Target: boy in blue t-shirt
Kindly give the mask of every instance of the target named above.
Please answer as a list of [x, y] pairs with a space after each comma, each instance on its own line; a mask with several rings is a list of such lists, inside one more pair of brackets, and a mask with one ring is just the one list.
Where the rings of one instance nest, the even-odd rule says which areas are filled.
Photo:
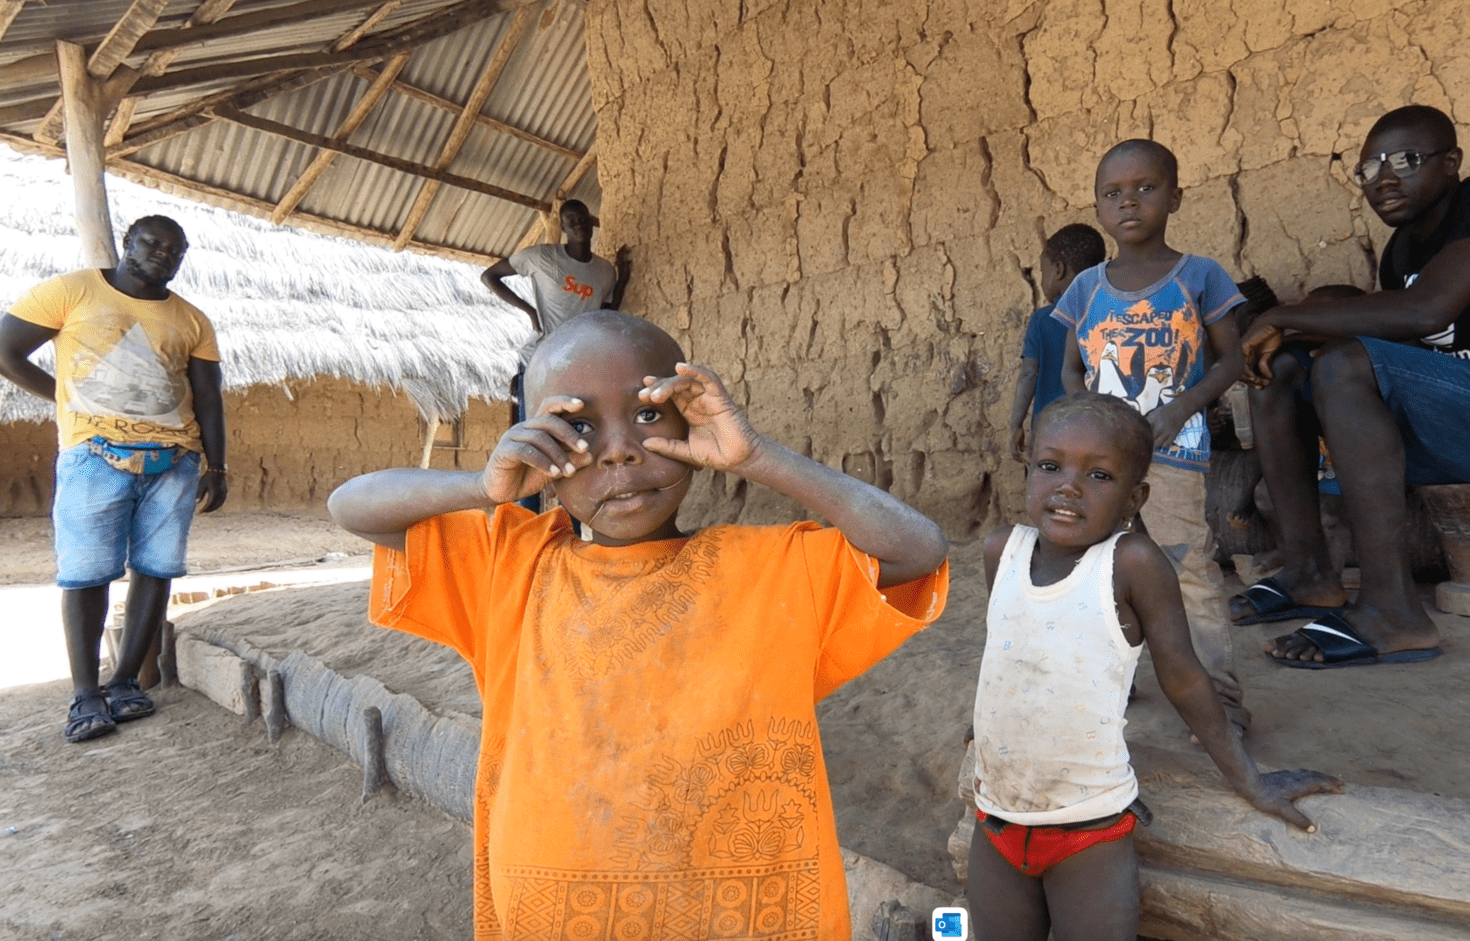
[[1156, 452], [1147, 479], [1151, 495], [1139, 514], [1150, 535], [1175, 562], [1196, 652], [1209, 673], [1230, 719], [1242, 731], [1250, 724], [1235, 669], [1222, 576], [1214, 560], [1215, 540], [1204, 514], [1211, 445], [1204, 410], [1242, 375], [1243, 361], [1237, 319], [1229, 314], [1245, 300], [1231, 278], [1215, 261], [1174, 251], [1165, 241], [1168, 221], [1182, 200], [1174, 154], [1156, 142], [1134, 139], [1115, 145], [1099, 162], [1095, 179], [1098, 221], [1118, 247], [1115, 259], [1080, 273], [1059, 301], [1053, 316], [1069, 328], [1062, 379], [1068, 392], [1095, 391], [1122, 397], [1143, 414], [1154, 431]]
[[1089, 225], [1074, 223], [1061, 228], [1046, 241], [1039, 262], [1040, 286], [1047, 303], [1030, 316], [1024, 337], [1021, 366], [1010, 419], [1010, 449], [1013, 460], [1025, 463], [1026, 433], [1024, 426], [1027, 411], [1031, 413], [1033, 430], [1036, 419], [1048, 404], [1066, 394], [1061, 378], [1067, 332], [1065, 327], [1051, 316], [1055, 303], [1079, 273], [1104, 261], [1106, 257], [1103, 237]]

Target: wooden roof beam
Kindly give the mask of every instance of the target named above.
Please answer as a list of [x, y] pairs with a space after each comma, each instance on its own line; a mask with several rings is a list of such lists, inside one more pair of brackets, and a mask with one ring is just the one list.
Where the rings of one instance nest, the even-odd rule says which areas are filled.
[[215, 40], [233, 38], [284, 26], [296, 27], [316, 20], [340, 15], [346, 12], [382, 3], [382, 0], [306, 0], [294, 4], [227, 16], [207, 24], [157, 31], [146, 37], [136, 46], [139, 52], [149, 52], [168, 50], [177, 51]]
[[341, 52], [298, 53], [258, 57], [197, 67], [140, 79], [134, 90], [143, 94], [282, 71], [340, 66], [349, 67], [358, 63], [391, 57], [451, 34], [501, 11], [503, 0], [466, 0], [452, 7], [424, 16], [401, 28], [371, 38]]
[[[112, 155], [135, 152], [142, 147], [213, 121], [213, 115], [203, 115], [208, 108], [223, 102], [242, 108], [248, 107], [266, 98], [295, 90], [311, 82], [301, 82], [292, 77], [297, 73], [279, 73], [268, 78], [266, 95], [246, 91], [250, 98], [231, 101], [217, 96], [208, 96], [164, 116], [165, 122], [173, 124], [169, 130], [157, 131], [158, 125], [152, 122], [140, 132], [125, 151], [122, 145], [127, 135], [137, 99], [127, 98], [119, 108], [119, 120], [115, 119], [107, 137], [107, 144]], [[237, 0], [207, 0], [196, 11], [188, 23], [204, 22], [224, 15]], [[388, 8], [395, 4], [395, 0], [383, 4], [361, 24], [343, 35], [332, 45], [333, 49], [345, 48], [344, 42], [387, 15]], [[146, 75], [161, 75], [177, 54], [177, 51], [161, 51], [149, 56], [141, 71]], [[316, 73], [319, 79], [338, 74], [341, 69], [331, 69]], [[236, 89], [229, 93], [232, 98], [246, 89]], [[285, 79], [278, 85], [270, 85], [277, 79]]]
[[[396, 77], [407, 62], [409, 55], [405, 53], [393, 58], [357, 102], [352, 111], [343, 121], [333, 135], [333, 140], [344, 141], [363, 123], [386, 93]], [[271, 221], [278, 224], [291, 214], [310, 189], [336, 158], [338, 152], [330, 150], [321, 150], [276, 206], [271, 215]]]
[[[462, 148], [475, 124], [474, 116], [479, 114], [530, 24], [535, 8], [529, 4], [519, 8], [465, 103], [434, 165], [434, 169], [444, 171], [450, 166]], [[423, 184], [395, 243], [395, 248], [401, 250], [413, 236], [425, 217], [439, 187], [438, 181], [429, 180]]]
[[556, 190], [553, 198], [556, 203], [563, 202], [597, 162], [597, 146], [595, 142], [578, 162]]
[[217, 107], [215, 111], [216, 116], [225, 120], [304, 144], [329, 150], [442, 184], [446, 184], [511, 202], [540, 211], [549, 210], [549, 202], [433, 167], [394, 157], [324, 136], [302, 131], [284, 124], [255, 116], [230, 107]]
[[109, 148], [108, 159], [126, 156], [151, 145], [211, 122], [217, 118], [211, 109], [221, 105], [238, 108], [248, 108], [269, 98], [296, 90], [340, 74], [345, 69], [340, 68], [281, 73], [257, 77], [227, 90], [197, 99], [189, 104], [142, 122], [137, 129], [117, 145]]
[[554, 235], [560, 239], [560, 228], [557, 216], [561, 205], [573, 190], [597, 162], [597, 146], [595, 142], [588, 150], [556, 189], [551, 201], [554, 212], [540, 212], [517, 244], [512, 254], [537, 243], [545, 237], [549, 239]]
[[340, 52], [354, 45], [402, 5], [403, 0], [386, 0], [360, 24], [340, 37], [331, 47], [332, 51]]
[[[580, 160], [583, 155], [579, 152], [487, 115], [479, 114], [474, 117], [476, 123], [490, 130], [511, 136], [574, 161]], [[394, 92], [443, 110], [459, 112], [461, 106], [431, 92], [403, 82], [396, 82], [393, 87]], [[374, 66], [364, 64], [353, 67], [354, 73], [371, 81], [380, 73]]]
[[[87, 60], [87, 71], [94, 79], [106, 81], [133, 51], [137, 44], [152, 27], [171, 0], [134, 0]], [[58, 97], [33, 135], [37, 140], [51, 142], [58, 140], [62, 129], [63, 99]]]
[[0, 0], [0, 40], [4, 36], [24, 5], [27, 0]]
[[[129, 132], [139, 99], [135, 97], [127, 97], [120, 103], [107, 132], [105, 143], [110, 148], [118, 147]], [[204, 0], [185, 23], [187, 28], [212, 22], [226, 15], [237, 0]], [[142, 76], [153, 76], [163, 74], [179, 53], [176, 49], [151, 53], [138, 71]]]

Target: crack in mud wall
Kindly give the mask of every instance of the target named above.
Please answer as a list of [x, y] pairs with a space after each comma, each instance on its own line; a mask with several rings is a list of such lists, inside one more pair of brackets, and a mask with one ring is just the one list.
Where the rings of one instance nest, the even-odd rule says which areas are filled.
[[[1470, 4], [1462, 0], [873, 0], [708, 4], [677, 0], [591, 0], [588, 6], [588, 57], [598, 124], [602, 246], [631, 245], [636, 268], [624, 306], [669, 328], [693, 358], [717, 368], [759, 429], [824, 462], [892, 490], [963, 538], [1021, 512], [1021, 469], [1006, 456], [1006, 426], [1024, 324], [1040, 299], [1032, 273], [1045, 234], [1073, 221], [1093, 222], [1091, 182], [1097, 156], [1126, 136], [1153, 136], [1178, 153], [1186, 200], [1169, 233], [1175, 247], [1216, 258], [1238, 279], [1261, 274], [1285, 301], [1327, 282], [1372, 287], [1386, 234], [1346, 176], [1370, 124], [1385, 110], [1414, 101], [1470, 118]], [[802, 513], [790, 500], [716, 475], [702, 474], [686, 506], [686, 523], [767, 522]]]

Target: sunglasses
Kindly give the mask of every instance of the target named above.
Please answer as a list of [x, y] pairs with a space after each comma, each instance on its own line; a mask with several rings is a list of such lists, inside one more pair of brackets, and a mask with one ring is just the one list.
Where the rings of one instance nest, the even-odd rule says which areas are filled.
[[1390, 153], [1383, 153], [1363, 160], [1352, 171], [1352, 179], [1360, 186], [1366, 186], [1374, 182], [1379, 176], [1385, 163], [1390, 167], [1397, 176], [1404, 176], [1415, 172], [1431, 157], [1450, 152], [1448, 148], [1428, 153], [1422, 153], [1412, 150], [1403, 150]]

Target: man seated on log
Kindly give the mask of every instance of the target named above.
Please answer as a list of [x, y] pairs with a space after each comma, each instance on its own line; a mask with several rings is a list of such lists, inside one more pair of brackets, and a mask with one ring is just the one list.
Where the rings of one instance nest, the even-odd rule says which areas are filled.
[[[1232, 618], [1279, 620], [1316, 612], [1321, 616], [1300, 630], [1269, 643], [1266, 651], [1284, 665], [1316, 669], [1365, 664], [1424, 661], [1439, 655], [1440, 634], [1418, 600], [1409, 565], [1406, 486], [1470, 481], [1470, 426], [1464, 416], [1470, 390], [1470, 183], [1458, 179], [1462, 156], [1451, 119], [1435, 108], [1411, 105], [1385, 114], [1371, 129], [1353, 174], [1369, 205], [1395, 231], [1380, 259], [1380, 293], [1275, 308], [1260, 317], [1243, 338], [1253, 417], [1263, 473], [1280, 521], [1286, 567], [1260, 591], [1258, 586], [1232, 600]], [[1360, 595], [1351, 608], [1330, 559], [1320, 517], [1316, 482], [1319, 432], [1332, 454], [1362, 575]], [[1309, 355], [1281, 347], [1292, 331], [1325, 344]]]

